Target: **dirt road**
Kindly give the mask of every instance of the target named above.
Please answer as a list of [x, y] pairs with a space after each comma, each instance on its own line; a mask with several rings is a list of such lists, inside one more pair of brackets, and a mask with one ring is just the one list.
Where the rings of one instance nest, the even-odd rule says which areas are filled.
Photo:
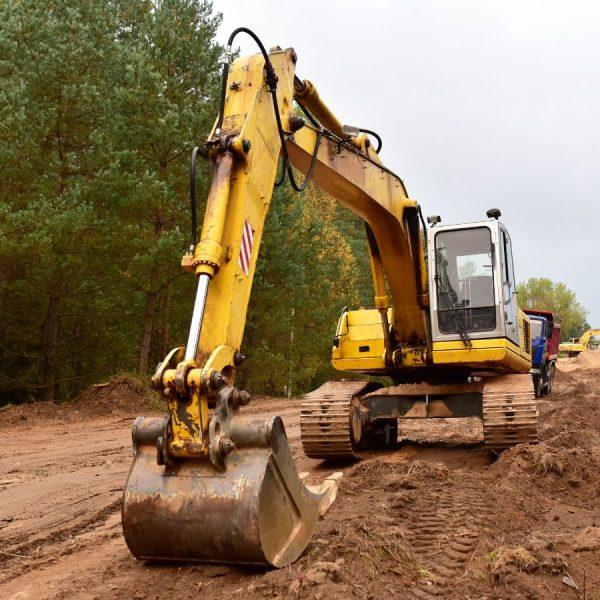
[[[480, 425], [475, 420], [401, 423], [403, 443], [397, 452], [374, 455], [346, 468], [339, 498], [321, 523], [307, 551], [292, 567], [278, 571], [205, 565], [165, 565], [137, 562], [129, 553], [121, 536], [119, 506], [123, 482], [131, 459], [130, 428], [133, 417], [148, 411], [148, 402], [139, 389], [131, 389], [126, 382], [90, 393], [69, 407], [40, 406], [12, 407], [0, 412], [0, 597], [4, 599], [63, 598], [259, 598], [268, 597], [333, 598], [585, 598], [600, 600], [600, 370], [574, 367], [560, 373], [553, 395], [540, 401], [543, 442], [535, 447], [524, 446], [512, 449], [493, 462], [481, 446]], [[340, 468], [305, 458], [299, 445], [299, 400], [259, 399], [248, 408], [255, 413], [282, 414], [298, 468], [319, 475]], [[579, 591], [561, 582], [568, 575]]]

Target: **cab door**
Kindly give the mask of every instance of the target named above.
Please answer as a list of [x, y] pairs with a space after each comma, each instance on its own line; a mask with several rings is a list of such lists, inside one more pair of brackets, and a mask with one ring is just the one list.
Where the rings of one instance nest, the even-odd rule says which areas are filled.
[[501, 279], [502, 281], [502, 300], [506, 337], [519, 346], [519, 340], [517, 316], [517, 299], [511, 239], [505, 229], [501, 226], [500, 231], [500, 239], [502, 271]]

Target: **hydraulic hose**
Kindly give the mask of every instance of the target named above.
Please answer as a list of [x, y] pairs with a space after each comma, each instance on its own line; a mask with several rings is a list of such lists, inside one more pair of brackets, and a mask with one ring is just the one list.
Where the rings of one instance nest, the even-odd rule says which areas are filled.
[[[300, 102], [297, 99], [296, 102], [302, 111], [310, 122], [314, 127], [319, 128], [321, 125], [310, 111]], [[375, 151], [378, 155], [382, 147], [382, 140], [381, 136], [374, 131], [369, 129], [361, 128], [357, 128], [361, 132], [373, 136], [377, 141], [378, 145]], [[301, 89], [305, 85], [303, 81], [295, 75], [294, 78], [294, 85]]]
[[232, 45], [235, 38], [239, 33], [246, 33], [255, 41], [265, 61], [265, 74], [266, 82], [272, 97], [276, 122], [284, 159], [284, 175], [277, 183], [281, 185], [286, 172], [294, 191], [300, 192], [306, 189], [316, 165], [316, 159], [322, 135], [321, 131], [318, 132], [312, 159], [305, 179], [300, 185], [296, 182], [291, 165], [285, 139], [285, 133], [282, 126], [276, 92], [277, 88], [278, 78], [265, 48], [261, 41], [255, 33], [246, 27], [239, 27], [232, 32], [228, 40], [225, 55], [225, 62], [223, 68], [219, 115], [215, 131], [218, 136], [221, 130], [224, 113], [227, 81], [232, 53]]
[[265, 60], [265, 70], [269, 64], [273, 76], [275, 74], [275, 85], [276, 87], [277, 78], [264, 46], [261, 41], [255, 33], [246, 27], [238, 27], [230, 35], [227, 42], [225, 54], [225, 60], [223, 66], [220, 98], [219, 115], [215, 132], [219, 136], [224, 116], [224, 111], [226, 95], [227, 83], [229, 68], [232, 56], [232, 45], [235, 38], [239, 33], [246, 33], [253, 39], [258, 46]]
[[382, 147], [382, 139], [380, 135], [373, 131], [368, 129], [360, 128], [359, 127], [359, 131], [366, 134], [374, 137], [377, 141], [378, 145], [376, 150], [375, 151], [378, 155]]
[[[251, 30], [245, 27], [239, 27], [232, 32], [228, 39], [225, 54], [225, 61], [223, 66], [219, 114], [215, 131], [216, 135], [220, 134], [224, 116], [227, 82], [232, 52], [232, 45], [235, 38], [239, 33], [245, 33], [251, 37], [257, 45], [265, 61], [265, 74], [266, 82], [272, 97], [275, 117], [283, 155], [282, 175], [275, 182], [276, 187], [284, 183], [286, 173], [289, 178], [290, 183], [295, 191], [300, 192], [306, 189], [315, 168], [317, 155], [322, 136], [335, 137], [332, 133], [324, 129], [315, 118], [302, 104], [298, 103], [300, 107], [312, 125], [319, 130], [311, 162], [305, 179], [300, 185], [296, 182], [293, 172], [285, 140], [285, 133], [282, 126], [277, 97], [277, 88], [278, 78], [265, 48], [258, 36]], [[382, 138], [372, 130], [359, 128], [360, 131], [374, 137], [378, 145], [375, 153], [379, 153], [382, 147]], [[404, 189], [405, 194], [409, 196], [402, 179], [384, 166], [374, 162], [371, 158], [360, 153], [364, 158], [377, 165], [381, 169], [398, 178]], [[339, 141], [353, 152], [359, 152], [343, 139]]]

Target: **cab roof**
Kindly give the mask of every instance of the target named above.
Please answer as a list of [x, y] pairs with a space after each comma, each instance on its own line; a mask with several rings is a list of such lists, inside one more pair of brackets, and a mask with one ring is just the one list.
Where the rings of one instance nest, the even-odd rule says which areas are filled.
[[525, 308], [521, 310], [526, 314], [532, 316], [542, 317], [546, 319], [551, 322], [554, 322], [554, 316], [552, 311]]

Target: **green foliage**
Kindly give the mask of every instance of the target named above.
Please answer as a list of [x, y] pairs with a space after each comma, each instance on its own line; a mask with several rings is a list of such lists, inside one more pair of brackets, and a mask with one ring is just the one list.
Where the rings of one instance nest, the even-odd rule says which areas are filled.
[[120, 0], [109, 1], [58, 0], [42, 3], [27, 1], [2, 3], [0, 10], [0, 228], [2, 243], [0, 250], [0, 399], [17, 401], [70, 396], [82, 385], [114, 372], [133, 368], [150, 298], [155, 310], [149, 325], [154, 334], [153, 359], [162, 351], [157, 335], [167, 339], [169, 328], [187, 322], [188, 304], [177, 305], [177, 298], [190, 295], [193, 281], [180, 277], [179, 259], [185, 244], [189, 220], [186, 189], [188, 149], [207, 135], [214, 113], [221, 48], [213, 39], [220, 21], [209, 2]]
[[547, 278], [531, 278], [525, 282], [518, 285], [518, 295], [519, 305], [524, 308], [528, 308], [553, 311], [561, 325], [561, 339], [568, 339], [572, 337], [578, 337], [586, 330], [590, 328], [587, 319], [588, 312], [577, 299], [575, 293], [563, 283], [556, 283]]
[[[22, 398], [48, 384], [55, 387], [62, 383], [55, 378], [43, 380], [68, 360], [70, 368], [62, 371], [71, 382], [81, 376], [82, 362], [95, 353], [99, 340], [94, 329], [84, 338], [82, 329], [90, 322], [76, 316], [84, 312], [101, 313], [110, 306], [99, 292], [94, 272], [106, 268], [97, 251], [100, 241], [111, 225], [109, 219], [98, 222], [95, 207], [100, 193], [94, 181], [113, 148], [106, 129], [110, 118], [110, 83], [119, 54], [113, 40], [117, 24], [107, 6], [83, 2], [3, 3], [0, 34], [0, 162], [3, 174], [0, 185], [0, 230], [2, 237], [0, 296], [3, 317], [0, 339], [4, 353], [2, 364], [2, 388]], [[56, 330], [59, 318], [63, 335], [58, 338]]]
[[[0, 4], [0, 314], [0, 402], [71, 399], [82, 387], [119, 372], [137, 370], [144, 378], [170, 348], [185, 343], [196, 281], [182, 271], [178, 263], [189, 242], [188, 163], [191, 148], [205, 139], [217, 114], [222, 48], [214, 39], [221, 19], [207, 0], [51, 0], [45, 3], [8, 0]], [[370, 305], [372, 293], [363, 223], [314, 188], [299, 196], [287, 188], [275, 192], [258, 264], [243, 350], [250, 356], [240, 377], [254, 393], [298, 393], [317, 386], [330, 375], [329, 356], [336, 321], [344, 305]], [[199, 164], [197, 198], [206, 198], [209, 179], [209, 165]]]

